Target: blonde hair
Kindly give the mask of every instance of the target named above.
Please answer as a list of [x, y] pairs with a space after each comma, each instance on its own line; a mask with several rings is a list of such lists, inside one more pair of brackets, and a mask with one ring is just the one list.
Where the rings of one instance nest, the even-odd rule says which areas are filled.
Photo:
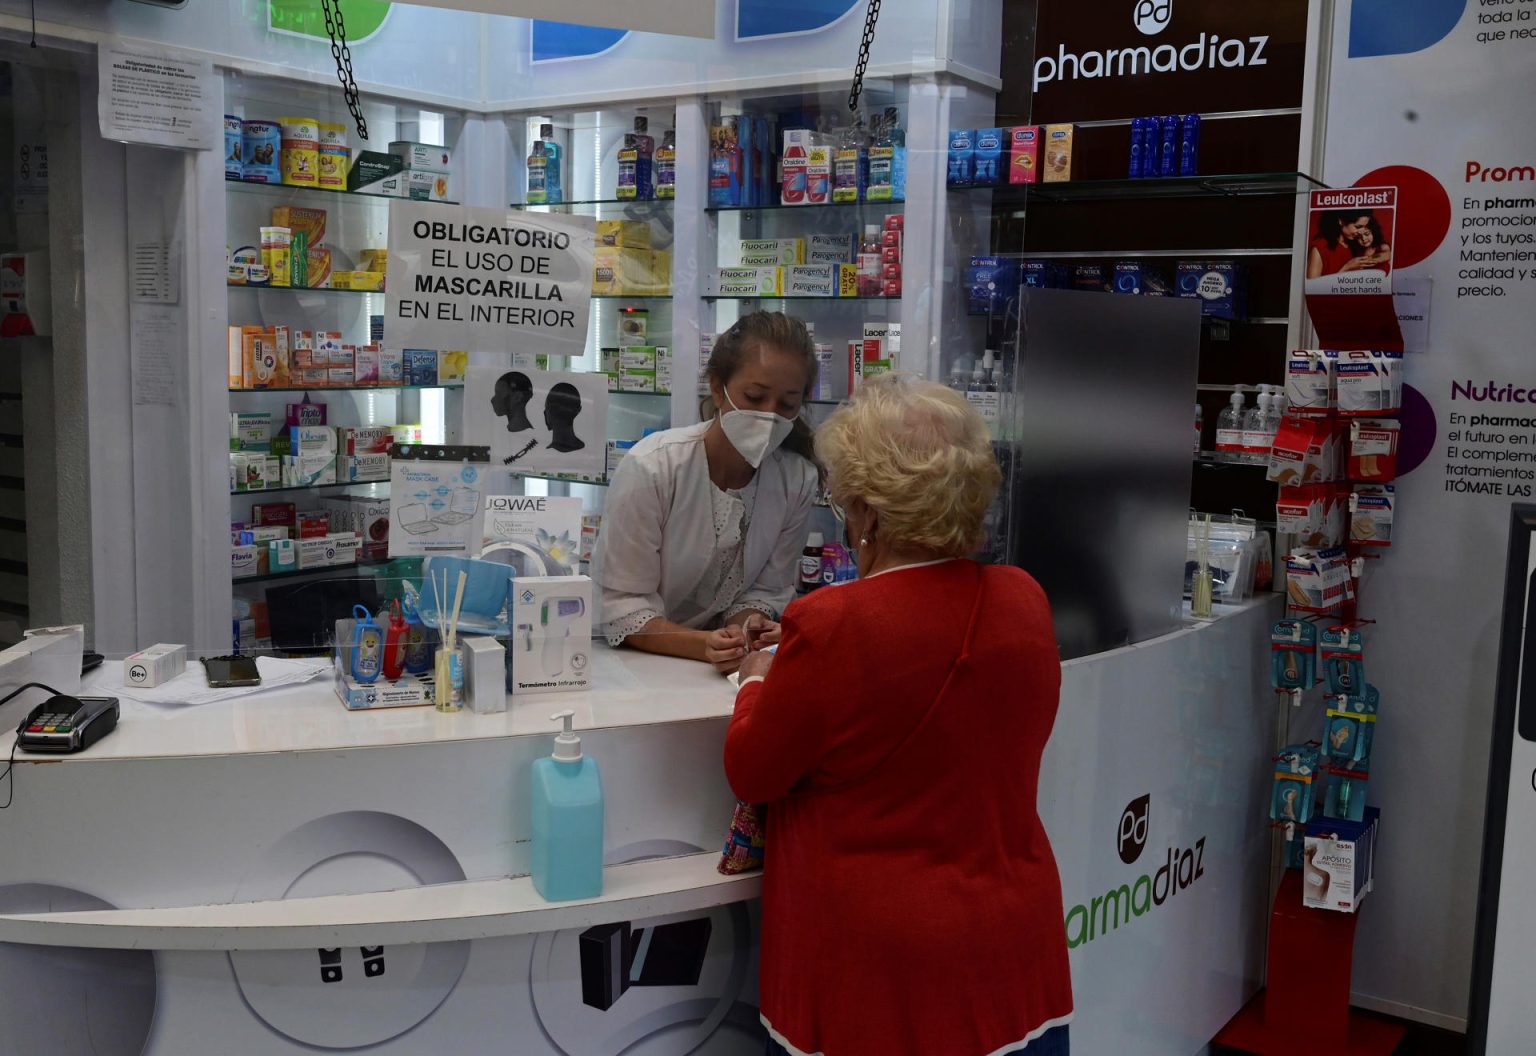
[[956, 558], [974, 553], [983, 541], [983, 521], [1002, 479], [984, 420], [963, 396], [939, 384], [889, 374], [869, 380], [817, 430], [817, 451], [827, 469], [832, 498], [844, 505], [857, 498], [878, 512], [880, 537], [889, 544], [927, 549]]

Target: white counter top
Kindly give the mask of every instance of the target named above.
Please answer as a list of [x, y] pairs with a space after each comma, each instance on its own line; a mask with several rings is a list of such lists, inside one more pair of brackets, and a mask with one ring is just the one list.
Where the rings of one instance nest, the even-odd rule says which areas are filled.
[[[199, 706], [174, 707], [146, 704], [123, 696], [119, 728], [84, 753], [66, 756], [39, 756], [17, 753], [16, 763], [49, 763], [333, 750], [551, 734], [558, 730], [548, 717], [559, 710], [573, 709], [578, 731], [722, 718], [731, 715], [735, 689], [708, 665], [593, 644], [593, 691], [512, 697], [504, 713], [483, 715], [466, 710], [445, 715], [428, 706], [348, 711], [335, 694], [333, 678], [328, 672], [308, 683]], [[114, 692], [100, 687], [120, 684], [120, 663], [109, 663], [87, 677], [81, 692]], [[11, 736], [0, 743], [8, 753]]]

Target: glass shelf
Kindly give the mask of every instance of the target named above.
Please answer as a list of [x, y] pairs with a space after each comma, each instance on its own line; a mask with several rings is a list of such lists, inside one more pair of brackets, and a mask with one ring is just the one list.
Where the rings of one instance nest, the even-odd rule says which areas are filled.
[[617, 294], [591, 294], [591, 300], [638, 301], [650, 301], [669, 302], [673, 300], [673, 296], [669, 294], [645, 295]]
[[227, 289], [234, 290], [248, 290], [262, 292], [272, 291], [297, 294], [314, 293], [325, 295], [356, 296], [384, 296], [385, 290], [358, 290], [312, 287], [277, 286], [256, 284], [226, 283]]
[[284, 393], [345, 392], [380, 392], [387, 393], [407, 391], [455, 390], [464, 388], [463, 383], [442, 385], [402, 385], [386, 386], [382, 385], [362, 386], [319, 386], [252, 389], [229, 389], [229, 394]]
[[329, 565], [312, 568], [287, 570], [240, 577], [232, 577], [232, 583], [237, 587], [243, 584], [340, 572], [384, 566], [397, 561], [414, 560], [410, 558], [385, 558], [364, 558], [350, 564]]
[[948, 188], [954, 194], [993, 193], [993, 205], [1022, 205], [1033, 199], [1050, 202], [1153, 199], [1158, 198], [1208, 198], [1274, 196], [1292, 196], [1327, 188], [1321, 181], [1301, 172], [1275, 172], [1139, 179], [1087, 180], [1053, 183], [1015, 184]]
[[1198, 458], [1194, 459], [1195, 463], [1202, 466], [1226, 468], [1233, 467], [1268, 470], [1268, 462], [1258, 463], [1239, 461], [1226, 453], [1208, 450], [1202, 450]]
[[229, 492], [231, 497], [243, 496], [248, 497], [257, 497], [279, 493], [328, 490], [355, 487], [367, 487], [379, 485], [387, 486], [391, 483], [387, 479], [376, 481], [358, 481], [258, 489]]
[[580, 484], [607, 487], [611, 482], [607, 479], [598, 480], [582, 479], [567, 475], [514, 472], [510, 475], [516, 479], [528, 479], [541, 480], [569, 484]]
[[634, 199], [620, 199], [614, 198], [568, 201], [553, 203], [538, 203], [516, 202], [510, 203], [510, 208], [522, 210], [529, 209], [569, 210], [582, 208], [627, 207], [638, 206], [656, 208], [672, 208], [676, 199], [668, 198]]
[[877, 301], [899, 303], [901, 299], [899, 296], [886, 296], [838, 297], [807, 295], [782, 295], [770, 294], [748, 295], [732, 295], [704, 294], [701, 299], [708, 301], [755, 301], [766, 300], [789, 301], [814, 301], [828, 303], [844, 303]]
[[832, 209], [845, 210], [854, 209], [889, 210], [903, 208], [906, 204], [904, 198], [885, 201], [832, 202], [815, 205], [800, 205], [772, 204], [745, 206], [709, 206], [705, 211], [709, 213], [727, 213], [790, 210], [809, 212]]
[[407, 198], [397, 195], [386, 195], [297, 185], [250, 182], [226, 179], [226, 189], [232, 192], [256, 194], [268, 197], [285, 197], [296, 194], [302, 196], [319, 196], [331, 201], [338, 199], [352, 199], [362, 203], [400, 201], [415, 204], [435, 204], [452, 205], [458, 202]]
[[609, 396], [630, 397], [639, 397], [671, 399], [672, 393], [668, 392], [625, 391], [613, 389], [607, 390]]

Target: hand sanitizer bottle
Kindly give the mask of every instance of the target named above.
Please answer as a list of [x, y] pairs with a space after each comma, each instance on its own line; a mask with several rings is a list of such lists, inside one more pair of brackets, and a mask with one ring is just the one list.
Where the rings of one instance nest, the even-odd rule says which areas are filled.
[[1228, 461], [1242, 461], [1243, 449], [1244, 407], [1244, 397], [1240, 388], [1235, 388], [1228, 406], [1221, 411], [1217, 419], [1216, 450], [1219, 458]]
[[531, 789], [531, 811], [532, 831], [530, 871], [535, 890], [548, 901], [564, 901], [594, 898], [602, 893], [603, 837], [603, 795], [597, 763], [582, 755], [580, 739], [572, 732], [573, 711], [567, 710], [551, 716], [553, 721], [563, 721], [563, 731], [556, 737], [553, 755], [533, 762]]
[[1243, 462], [1255, 464], [1262, 462], [1267, 463], [1269, 449], [1265, 426], [1269, 410], [1269, 385], [1259, 385], [1260, 390], [1254, 407], [1245, 413], [1243, 425]]

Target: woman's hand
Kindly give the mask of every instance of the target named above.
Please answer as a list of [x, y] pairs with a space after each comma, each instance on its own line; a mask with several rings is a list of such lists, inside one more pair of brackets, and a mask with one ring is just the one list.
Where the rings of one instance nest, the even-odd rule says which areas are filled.
[[750, 649], [755, 652], [780, 641], [782, 634], [781, 626], [760, 613], [751, 613], [742, 623]]
[[775, 655], [774, 653], [759, 651], [750, 654], [740, 665], [739, 674], [741, 679], [746, 679], [752, 677], [766, 677]]
[[705, 638], [705, 660], [710, 663], [722, 674], [729, 674], [737, 670], [748, 653], [748, 638], [743, 628], [738, 625], [729, 625], [707, 632]]

